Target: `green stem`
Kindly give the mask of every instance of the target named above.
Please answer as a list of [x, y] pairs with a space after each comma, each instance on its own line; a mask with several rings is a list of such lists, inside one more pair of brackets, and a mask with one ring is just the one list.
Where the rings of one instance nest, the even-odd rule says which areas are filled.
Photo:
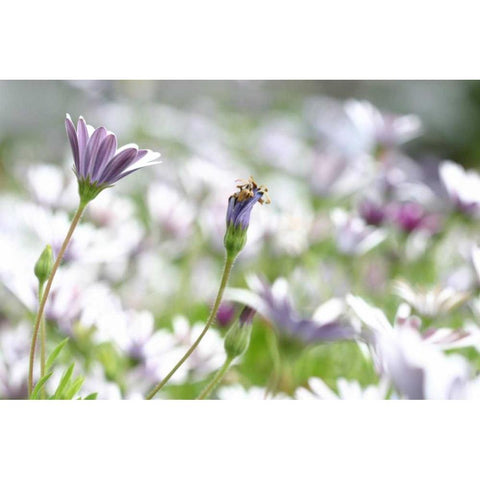
[[219, 289], [217, 295], [214, 305], [204, 328], [197, 339], [173, 368], [157, 386], [150, 392], [146, 398], [147, 400], [151, 400], [163, 387], [194, 351], [201, 341], [214, 321], [223, 296], [224, 291], [226, 287], [235, 258], [235, 256], [229, 255], [227, 254]]
[[28, 390], [29, 397], [33, 390], [33, 369], [37, 338], [42, 317], [44, 313], [45, 307], [56, 272], [58, 268], [75, 229], [78, 224], [85, 209], [87, 203], [81, 202], [75, 214], [67, 234], [62, 245], [47, 282], [39, 307], [35, 322], [30, 351], [29, 366]]
[[[46, 316], [42, 315], [41, 320], [40, 339], [41, 337], [41, 368], [40, 379], [45, 375], [46, 353], [46, 334], [45, 317]], [[39, 285], [39, 293], [38, 291], [39, 299], [39, 304], [41, 303], [43, 294], [43, 289], [44, 285], [43, 283]], [[41, 393], [41, 398], [44, 399], [45, 397], [45, 390], [42, 386]]]
[[233, 357], [228, 357], [228, 355], [223, 365], [217, 372], [213, 378], [196, 399], [199, 400], [206, 399], [217, 385], [222, 379], [225, 375], [229, 368], [233, 360]]

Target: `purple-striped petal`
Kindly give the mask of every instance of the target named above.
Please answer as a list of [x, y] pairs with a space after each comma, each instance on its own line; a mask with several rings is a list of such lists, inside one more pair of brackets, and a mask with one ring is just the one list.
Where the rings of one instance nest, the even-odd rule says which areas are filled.
[[153, 161], [161, 155], [146, 149], [141, 149], [135, 144], [128, 144], [117, 150], [117, 140], [115, 134], [108, 132], [103, 126], [96, 129], [86, 124], [83, 118], [79, 117], [76, 129], [69, 115], [67, 113], [66, 129], [74, 158], [75, 169], [79, 182], [79, 191], [82, 201], [87, 203], [97, 196], [106, 186], [111, 185], [119, 179], [147, 165], [158, 163]]
[[80, 161], [78, 141], [77, 134], [73, 123], [68, 113], [65, 122], [66, 130], [69, 140], [74, 158], [75, 167], [77, 174], [79, 173]]
[[87, 144], [84, 161], [82, 175], [85, 179], [91, 173], [96, 161], [98, 153], [101, 143], [107, 135], [107, 130], [103, 127], [99, 127], [94, 131]]
[[81, 116], [77, 123], [77, 133], [79, 153], [79, 165], [83, 165], [84, 161], [86, 148], [89, 138], [88, 130], [86, 124], [85, 120]]
[[99, 182], [104, 183], [112, 183], [116, 181], [126, 168], [136, 161], [137, 155], [137, 149], [133, 148], [128, 148], [115, 155], [104, 170], [99, 181]]
[[146, 156], [149, 151], [148, 149], [139, 149], [137, 153], [137, 156], [136, 161], [138, 161], [144, 157]]
[[229, 223], [233, 223], [234, 220], [233, 213], [236, 200], [235, 195], [234, 197], [233, 195], [229, 197], [227, 211], [226, 215], [226, 219], [227, 227]]
[[107, 166], [114, 155], [117, 148], [117, 142], [115, 134], [108, 134], [102, 142], [98, 150], [97, 157], [92, 169], [91, 178], [92, 182], [97, 182], [99, 178], [101, 178], [102, 173]]
[[249, 223], [250, 219], [250, 215], [254, 205], [263, 195], [261, 192], [257, 191], [253, 197], [243, 202], [237, 202], [241, 207], [239, 211], [234, 211], [234, 222], [235, 226], [240, 226], [244, 229], [248, 228]]

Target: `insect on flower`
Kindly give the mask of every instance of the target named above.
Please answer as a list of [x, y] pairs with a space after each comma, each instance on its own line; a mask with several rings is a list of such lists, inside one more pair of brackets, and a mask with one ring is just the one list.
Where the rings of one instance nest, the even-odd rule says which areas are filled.
[[263, 185], [258, 186], [251, 175], [247, 181], [243, 180], [237, 180], [238, 184], [237, 187], [239, 191], [234, 193], [229, 199], [226, 217], [226, 233], [224, 239], [224, 244], [227, 251], [230, 255], [236, 256], [243, 248], [246, 242], [246, 234], [249, 224], [251, 211], [255, 203], [266, 204], [271, 203], [267, 187]]
[[257, 200], [261, 204], [270, 204], [271, 200], [267, 193], [268, 189], [265, 185], [257, 186], [257, 185], [252, 176], [250, 176], [248, 180], [237, 179], [237, 188], [239, 188], [239, 192], [234, 193], [233, 195], [237, 200], [238, 202], [242, 202], [251, 198], [258, 192], [262, 196]]

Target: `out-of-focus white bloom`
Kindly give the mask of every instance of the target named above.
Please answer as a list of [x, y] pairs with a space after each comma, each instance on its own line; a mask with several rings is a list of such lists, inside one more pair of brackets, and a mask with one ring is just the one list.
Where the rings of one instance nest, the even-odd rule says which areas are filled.
[[417, 230], [410, 233], [407, 238], [405, 242], [405, 246], [403, 250], [403, 254], [406, 260], [412, 262], [417, 260], [421, 258], [426, 252], [432, 242], [432, 236], [430, 232], [426, 230]]
[[450, 350], [468, 347], [474, 347], [480, 352], [480, 329], [476, 326], [472, 324], [467, 324], [465, 327], [459, 330], [455, 330], [450, 328], [440, 328], [436, 329], [432, 328], [425, 331], [422, 335], [423, 341], [434, 345], [443, 350]]
[[480, 176], [476, 171], [470, 170], [466, 170], [461, 166], [451, 161], [443, 161], [439, 168], [439, 174], [441, 179], [454, 206], [462, 212], [472, 214], [478, 214], [480, 203]]
[[[4, 325], [0, 330], [0, 398], [7, 399], [25, 398], [27, 394], [27, 382], [29, 359], [29, 346], [31, 334], [31, 330], [26, 323], [21, 323], [15, 327]], [[38, 364], [33, 371], [38, 371]]]
[[[59, 250], [70, 225], [70, 221], [66, 212], [62, 211], [53, 212], [47, 208], [27, 202], [3, 200], [0, 205], [0, 220], [3, 225], [3, 218], [7, 219], [4, 232], [6, 239], [15, 244], [17, 249], [37, 255], [47, 244], [51, 245], [56, 254]], [[108, 228], [95, 228], [90, 224], [84, 222], [77, 227], [75, 234], [66, 251], [65, 260], [70, 261], [93, 263], [108, 262], [121, 259], [130, 254], [137, 246], [143, 234], [139, 222], [131, 217], [128, 222], [124, 217], [123, 221], [108, 225]]]
[[371, 149], [379, 145], [385, 148], [391, 148], [407, 142], [419, 136], [422, 130], [422, 125], [420, 119], [415, 115], [406, 115], [402, 116], [384, 113], [380, 112], [377, 108], [367, 101], [349, 100], [345, 104], [345, 110], [348, 116], [356, 127], [359, 133], [364, 139], [365, 145]]
[[477, 281], [480, 285], [480, 248], [478, 245], [474, 245], [471, 250], [471, 259], [474, 269], [475, 273], [477, 277]]
[[[411, 306], [405, 303], [399, 305], [393, 326], [389, 321], [381, 309], [372, 306], [360, 297], [352, 295], [347, 295], [346, 300], [347, 305], [351, 308], [353, 315], [351, 319], [355, 329], [359, 332], [360, 336], [372, 345], [375, 343], [375, 335], [384, 333], [389, 334], [401, 328], [408, 327], [415, 330], [420, 334], [421, 319], [415, 316], [411, 315]], [[425, 343], [434, 345], [441, 350], [448, 350], [472, 346], [480, 346], [480, 330], [473, 324], [468, 324], [462, 329], [438, 328], [432, 328], [427, 330], [421, 334], [422, 339]]]
[[266, 392], [264, 388], [260, 387], [251, 387], [247, 389], [240, 385], [232, 385], [230, 386], [225, 386], [218, 389], [217, 395], [218, 399], [223, 400], [287, 400], [290, 398], [285, 395], [280, 393], [273, 397], [269, 396], [266, 396]]
[[361, 255], [376, 247], [386, 238], [386, 234], [383, 230], [367, 225], [365, 221], [361, 218], [348, 215], [347, 211], [337, 208], [331, 212], [331, 218], [335, 227], [335, 237], [338, 250], [343, 253], [349, 255]]
[[179, 268], [163, 255], [161, 251], [155, 250], [147, 250], [136, 257], [135, 270], [129, 277], [125, 279], [121, 289], [121, 296], [125, 303], [134, 308], [145, 308], [152, 311], [160, 311], [165, 301], [175, 293], [180, 283], [181, 275]]
[[[186, 369], [196, 372], [196, 376], [206, 374], [220, 367], [224, 360], [224, 353], [223, 340], [216, 330], [210, 330], [208, 335], [206, 335], [202, 341], [185, 363]], [[202, 323], [195, 323], [192, 327], [186, 318], [178, 315], [173, 321], [173, 334], [179, 344], [187, 349], [200, 334], [204, 327]]]
[[36, 201], [41, 205], [53, 208], [64, 208], [68, 210], [75, 208], [78, 203], [78, 186], [76, 181], [69, 171], [68, 180], [63, 169], [53, 165], [35, 165], [28, 168], [26, 174], [28, 185]]
[[414, 288], [406, 282], [401, 280], [396, 280], [393, 285], [393, 293], [400, 297], [415, 309], [422, 316], [434, 317], [447, 314], [467, 301], [470, 296], [470, 292], [459, 292], [450, 287], [443, 288], [439, 286], [429, 289], [418, 287]]
[[[173, 320], [173, 332], [162, 330], [156, 332], [145, 347], [145, 371], [147, 376], [152, 379], [152, 383], [162, 380], [199, 335], [203, 328], [202, 324], [195, 324], [191, 326], [186, 318], [178, 316]], [[174, 383], [182, 383], [190, 374], [196, 379], [199, 379], [217, 369], [222, 365], [225, 356], [222, 338], [215, 330], [211, 330], [181, 368], [169, 382]]]
[[407, 326], [396, 330], [393, 335], [385, 333], [378, 335], [376, 348], [382, 364], [382, 369], [390, 378], [398, 391], [406, 397], [412, 399], [450, 399], [463, 398], [470, 373], [468, 364], [464, 357], [457, 355], [446, 355], [433, 345], [424, 341], [417, 330]]
[[347, 159], [336, 154], [327, 152], [317, 154], [314, 158], [311, 172], [307, 179], [311, 185], [314, 192], [318, 195], [324, 197], [330, 196], [337, 197], [343, 197], [358, 191], [365, 187], [375, 178], [375, 166], [373, 157], [366, 155], [361, 155], [352, 159]]
[[87, 219], [91, 221], [97, 226], [102, 227], [117, 228], [123, 224], [138, 220], [136, 220], [137, 211], [133, 202], [129, 197], [115, 193], [111, 189], [107, 189], [99, 196], [90, 204], [86, 213]]
[[[108, 318], [104, 321], [96, 322], [97, 328], [96, 336], [98, 341], [111, 341], [126, 354], [130, 357], [139, 360], [145, 359], [148, 353], [149, 344], [154, 334], [154, 319], [152, 314], [147, 311], [136, 311], [132, 310], [124, 311], [119, 310], [115, 317], [117, 318]], [[168, 345], [168, 349], [173, 347], [173, 341]], [[114, 308], [120, 306], [115, 303]]]
[[[456, 331], [427, 331], [423, 336], [419, 330], [419, 321], [413, 317], [408, 317], [408, 309], [398, 316], [394, 328], [389, 322], [381, 310], [372, 307], [358, 297], [354, 297], [350, 295], [346, 300], [368, 331], [362, 334], [369, 344], [377, 367], [382, 375], [387, 376], [392, 382], [399, 393], [409, 399], [442, 399], [465, 398], [470, 372], [467, 361], [459, 355], [445, 355], [441, 350], [468, 345], [461, 332]], [[473, 338], [473, 342], [478, 342], [478, 338]]]
[[[95, 271], [78, 264], [63, 266], [58, 272], [57, 281], [53, 286], [49, 300], [46, 305], [45, 315], [47, 319], [56, 323], [62, 332], [70, 335], [74, 333], [72, 329], [74, 324], [78, 320], [83, 304], [83, 297], [87, 289], [95, 287]], [[0, 235], [0, 282], [12, 293], [9, 298], [15, 298], [30, 312], [34, 312], [38, 306], [38, 282], [33, 273], [34, 259], [38, 252], [25, 246], [25, 250], [19, 250], [16, 237], [4, 236]]]
[[312, 152], [308, 147], [302, 136], [301, 132], [297, 123], [285, 118], [277, 118], [261, 127], [257, 133], [258, 137], [257, 141], [259, 154], [268, 162], [277, 168], [279, 167], [292, 174], [304, 176], [308, 175], [308, 171], [312, 156]]
[[147, 195], [147, 202], [153, 223], [153, 229], [156, 230], [159, 225], [162, 231], [162, 236], [172, 237], [178, 242], [185, 243], [181, 240], [187, 240], [191, 233], [194, 221], [195, 209], [193, 205], [178, 190], [160, 182], [150, 185]]
[[474, 400], [479, 401], [480, 399], [480, 376], [478, 376], [470, 382], [469, 383], [466, 388], [466, 398], [469, 400]]
[[232, 180], [241, 175], [225, 162], [219, 165], [214, 164], [201, 157], [193, 156], [185, 164], [180, 167], [179, 180], [186, 195], [193, 202], [202, 204], [202, 199], [215, 198], [220, 202], [225, 203], [228, 198], [231, 194], [231, 186]]
[[309, 249], [309, 236], [313, 222], [313, 213], [297, 207], [289, 211], [281, 212], [278, 217], [278, 226], [274, 236], [274, 244], [279, 251], [291, 255], [298, 255]]
[[295, 398], [299, 400], [381, 400], [386, 398], [389, 383], [382, 379], [378, 385], [370, 385], [366, 387], [362, 387], [358, 381], [341, 378], [337, 380], [337, 386], [338, 394], [329, 388], [321, 378], [311, 378], [309, 381], [309, 388], [298, 388], [295, 393]]
[[419, 136], [422, 128], [420, 119], [414, 115], [399, 116], [381, 112], [374, 106], [367, 101], [351, 100], [342, 103], [326, 98], [310, 99], [306, 107], [306, 116], [318, 134], [345, 155], [352, 157], [364, 153], [374, 153], [375, 147], [381, 147], [385, 149], [394, 148]]
[[122, 400], [122, 394], [119, 387], [116, 383], [109, 381], [105, 378], [105, 374], [101, 366], [97, 364], [92, 370], [85, 375], [85, 380], [78, 395], [84, 397], [93, 393], [97, 393], [97, 399], [102, 400]]

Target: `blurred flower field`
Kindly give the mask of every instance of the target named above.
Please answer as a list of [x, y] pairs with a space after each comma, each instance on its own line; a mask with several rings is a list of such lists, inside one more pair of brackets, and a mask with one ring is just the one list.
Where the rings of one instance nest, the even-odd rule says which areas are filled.
[[[226, 361], [224, 338], [235, 323], [247, 319], [252, 336], [209, 394], [214, 399], [476, 399], [480, 397], [480, 245], [480, 175], [475, 169], [475, 156], [480, 150], [467, 132], [461, 142], [442, 135], [440, 124], [422, 119], [426, 108], [420, 95], [418, 110], [395, 112], [379, 96], [377, 103], [348, 95], [349, 85], [341, 93], [312, 84], [284, 86], [270, 82], [214, 82], [202, 91], [202, 82], [169, 82], [167, 95], [158, 97], [163, 82], [8, 82], [0, 84], [0, 399], [27, 399], [31, 340], [39, 304], [38, 282], [33, 267], [47, 244], [57, 259], [79, 201], [77, 176], [73, 171], [74, 157], [64, 125], [65, 113], [115, 132], [120, 146], [132, 142], [161, 154], [161, 162], [119, 180], [122, 170], [89, 170], [112, 184], [90, 201], [64, 255], [45, 305], [46, 351], [59, 353], [47, 366], [52, 370], [43, 387], [47, 398], [143, 399], [164, 379], [202, 332], [216, 297], [224, 266], [226, 219], [242, 217], [227, 211], [231, 195], [259, 200], [251, 209], [246, 242], [234, 263], [215, 321], [195, 350], [154, 397], [158, 399], [196, 399]], [[462, 129], [461, 118], [472, 118], [475, 104], [466, 102], [469, 115], [452, 111], [452, 129]], [[33, 378], [39, 383], [41, 357], [36, 352]], [[449, 116], [449, 105], [434, 111]], [[441, 103], [442, 95], [423, 101]]]

